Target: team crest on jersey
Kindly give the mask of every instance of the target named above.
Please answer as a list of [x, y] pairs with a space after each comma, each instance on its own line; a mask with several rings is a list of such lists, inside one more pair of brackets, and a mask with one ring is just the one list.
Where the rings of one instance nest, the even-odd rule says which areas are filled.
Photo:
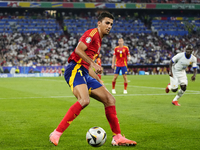
[[190, 62], [190, 64], [191, 66], [192, 62]]
[[87, 37], [86, 39], [86, 43], [90, 43], [91, 41], [91, 37]]

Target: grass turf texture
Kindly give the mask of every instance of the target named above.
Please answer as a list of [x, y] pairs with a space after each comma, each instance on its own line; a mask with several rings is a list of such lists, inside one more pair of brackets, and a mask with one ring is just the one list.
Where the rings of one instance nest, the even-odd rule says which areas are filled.
[[[61, 150], [65, 149], [78, 150], [88, 150], [94, 148], [87, 144], [85, 136], [88, 129], [94, 126], [100, 126], [106, 131], [108, 137], [106, 143], [98, 149], [107, 149], [105, 150], [116, 149], [155, 150], [167, 150], [171, 149], [178, 150], [192, 150], [199, 149], [200, 145], [199, 139], [200, 135], [200, 100], [200, 74], [194, 83], [190, 81], [191, 75], [188, 75], [189, 84], [186, 92], [180, 100], [181, 107], [172, 105], [170, 101], [177, 95], [171, 92], [166, 94], [164, 90], [169, 81], [168, 75], [160, 75], [148, 76], [128, 76], [128, 95], [123, 95], [123, 80], [122, 76], [117, 77], [116, 90], [117, 94], [115, 94], [117, 111], [122, 133], [128, 138], [137, 141], [138, 145], [134, 147], [112, 147], [110, 143], [112, 139], [112, 134], [108, 123], [106, 119], [103, 105], [93, 99], [88, 107], [83, 110], [61, 137], [58, 147], [53, 146], [49, 141], [49, 135], [57, 126], [64, 116], [71, 105], [75, 103], [76, 99], [73, 95], [70, 89], [66, 83], [63, 77], [45, 78], [0, 78], [0, 145], [0, 149], [4, 150], [25, 149], [35, 149], [47, 150], [52, 149]], [[112, 76], [102, 76], [102, 79], [110, 92], [111, 86]]]

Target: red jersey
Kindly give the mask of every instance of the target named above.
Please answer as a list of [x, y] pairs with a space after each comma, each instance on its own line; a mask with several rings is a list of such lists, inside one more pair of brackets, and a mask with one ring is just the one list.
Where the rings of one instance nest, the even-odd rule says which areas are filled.
[[116, 48], [115, 46], [114, 52], [113, 56], [114, 54], [116, 56], [116, 60], [115, 64], [118, 68], [119, 67], [127, 66], [127, 56], [130, 55], [129, 48], [126, 46], [121, 47], [117, 46]]
[[99, 58], [97, 58], [97, 63], [100, 67], [101, 65], [101, 59]]
[[[95, 54], [97, 54], [97, 56], [100, 52], [101, 45], [102, 41], [101, 39], [97, 28], [92, 29], [88, 30], [82, 35], [82, 36], [79, 41], [79, 42], [83, 42], [87, 47], [87, 50], [86, 48], [85, 52], [87, 55], [88, 56], [92, 59], [94, 58]], [[89, 64], [83, 60], [75, 53], [76, 49], [75, 49], [73, 53], [72, 53], [68, 59], [69, 64], [72, 60], [73, 60], [79, 64], [81, 64], [83, 66], [87, 69], [89, 69]]]

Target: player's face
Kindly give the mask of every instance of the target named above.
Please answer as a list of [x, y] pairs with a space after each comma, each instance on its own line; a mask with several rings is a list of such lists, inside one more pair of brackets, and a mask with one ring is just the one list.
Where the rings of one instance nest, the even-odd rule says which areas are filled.
[[118, 42], [119, 45], [123, 45], [124, 42], [123, 39], [119, 39]]
[[190, 56], [191, 55], [193, 50], [191, 49], [187, 49], [186, 50], [185, 49], [186, 55]]
[[113, 19], [106, 17], [101, 21], [98, 21], [98, 25], [103, 35], [105, 35], [109, 34], [111, 29], [112, 29], [113, 21]]

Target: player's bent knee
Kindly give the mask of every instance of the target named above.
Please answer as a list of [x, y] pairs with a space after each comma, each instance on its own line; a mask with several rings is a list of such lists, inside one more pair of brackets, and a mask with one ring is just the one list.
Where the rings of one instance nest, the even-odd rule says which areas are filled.
[[89, 105], [90, 101], [90, 99], [82, 99], [78, 101], [80, 102], [78, 103], [80, 103], [82, 107], [85, 107]]
[[173, 92], [177, 92], [178, 88], [174, 89], [170, 90]]
[[181, 85], [181, 89], [184, 91], [186, 91], [186, 87], [187, 89], [186, 85]]
[[115, 105], [116, 101], [116, 99], [110, 94], [106, 96], [106, 100], [104, 102], [105, 107], [106, 106], [110, 106]]

